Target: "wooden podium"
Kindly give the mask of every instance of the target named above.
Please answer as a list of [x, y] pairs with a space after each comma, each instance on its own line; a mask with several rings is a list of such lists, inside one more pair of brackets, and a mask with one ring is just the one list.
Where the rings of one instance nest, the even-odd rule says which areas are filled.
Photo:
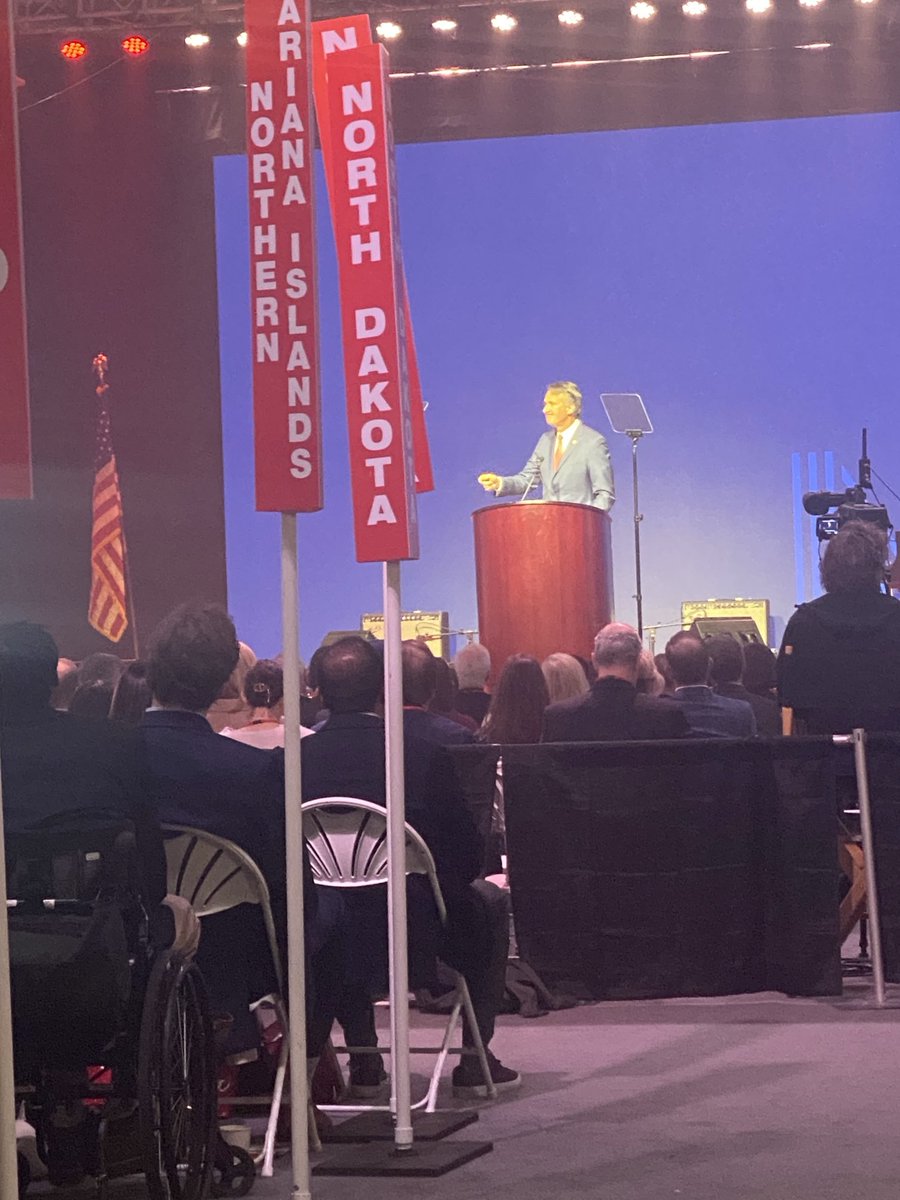
[[590, 657], [596, 632], [612, 619], [613, 602], [610, 516], [597, 508], [572, 502], [533, 501], [498, 504], [480, 509], [473, 513], [480, 640], [492, 655], [492, 679], [495, 683], [507, 658], [516, 653], [531, 654], [540, 661], [557, 650]]

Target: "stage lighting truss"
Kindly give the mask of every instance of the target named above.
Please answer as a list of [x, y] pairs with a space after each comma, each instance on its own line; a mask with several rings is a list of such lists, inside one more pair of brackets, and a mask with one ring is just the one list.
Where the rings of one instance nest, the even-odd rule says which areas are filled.
[[[188, 33], [197, 20], [197, 7], [193, 0], [13, 0], [16, 32], [21, 35], [58, 33], [66, 37], [74, 37], [75, 30], [82, 36], [89, 30], [116, 32], [130, 27], [151, 31], [159, 28], [180, 26]], [[204, 13], [218, 24], [231, 24], [238, 29], [242, 28], [244, 17], [243, 0], [211, 0], [203, 5]]]

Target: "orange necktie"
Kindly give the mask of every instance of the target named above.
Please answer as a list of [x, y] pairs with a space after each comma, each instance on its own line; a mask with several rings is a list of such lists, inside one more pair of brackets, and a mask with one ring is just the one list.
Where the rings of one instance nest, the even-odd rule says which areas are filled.
[[562, 433], [558, 433], [557, 435], [552, 464], [554, 472], [559, 468], [563, 455], [563, 437]]

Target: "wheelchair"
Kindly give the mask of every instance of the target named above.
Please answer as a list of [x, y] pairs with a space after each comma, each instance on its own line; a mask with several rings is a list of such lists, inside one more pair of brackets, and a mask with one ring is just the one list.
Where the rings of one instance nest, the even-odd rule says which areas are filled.
[[[109, 1179], [144, 1172], [150, 1200], [204, 1200], [208, 1195], [245, 1195], [253, 1179], [216, 1134], [216, 1058], [212, 1025], [203, 978], [194, 964], [162, 944], [168, 934], [154, 929], [160, 922], [143, 904], [134, 824], [117, 815], [86, 811], [57, 818], [30, 832], [7, 834], [8, 910], [17, 1104], [35, 1130], [37, 1149], [53, 1185], [72, 1186], [93, 1176], [98, 1200], [107, 1200]], [[28, 1165], [20, 1158], [20, 1197], [28, 1186]]]

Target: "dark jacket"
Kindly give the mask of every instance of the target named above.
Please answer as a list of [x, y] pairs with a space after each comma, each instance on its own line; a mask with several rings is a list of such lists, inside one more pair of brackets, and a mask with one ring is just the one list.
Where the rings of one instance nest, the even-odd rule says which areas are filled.
[[900, 600], [868, 588], [863, 591], [827, 594], [799, 607], [787, 624], [778, 659], [778, 686], [780, 702], [805, 721], [809, 732], [845, 733], [858, 726], [871, 731], [900, 730]]
[[403, 716], [404, 722], [404, 735], [422, 740], [431, 744], [441, 746], [474, 744], [474, 734], [463, 726], [447, 717], [416, 706], [404, 706]]
[[689, 733], [688, 724], [680, 711], [664, 701], [639, 694], [631, 683], [612, 677], [604, 677], [594, 682], [586, 695], [552, 704], [545, 712], [543, 742], [642, 740], [676, 738]]
[[774, 737], [781, 736], [782, 730], [780, 707], [777, 702], [767, 697], [756, 695], [748, 691], [742, 683], [728, 682], [717, 686], [716, 690], [718, 694], [727, 698], [743, 701], [750, 705], [755, 717], [758, 737]]
[[59, 814], [87, 809], [100, 809], [121, 814], [134, 822], [146, 901], [149, 907], [160, 902], [166, 893], [166, 869], [151, 780], [141, 739], [135, 732], [104, 720], [83, 720], [47, 707], [31, 712], [22, 712], [3, 721], [0, 731], [4, 823], [8, 833], [26, 831]]
[[681, 709], [694, 735], [702, 737], [733, 737], [737, 738], [754, 737], [757, 733], [756, 721], [751, 706], [742, 700], [730, 699], [717, 694], [707, 685], [676, 686], [675, 693], [664, 702]]
[[458, 691], [455, 703], [458, 711], [469, 716], [480, 726], [486, 716], [490, 703], [491, 696], [482, 689], [466, 688]]

